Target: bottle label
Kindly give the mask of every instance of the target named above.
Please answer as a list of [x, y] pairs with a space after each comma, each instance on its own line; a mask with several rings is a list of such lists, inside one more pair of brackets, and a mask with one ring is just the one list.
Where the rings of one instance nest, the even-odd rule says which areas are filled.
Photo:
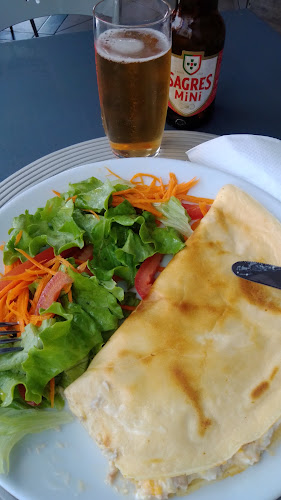
[[197, 52], [183, 51], [181, 56], [173, 54], [172, 53], [169, 97], [169, 107], [174, 111], [182, 116], [193, 116], [207, 108], [214, 99], [216, 94], [223, 51], [209, 57], [204, 57], [204, 52]]

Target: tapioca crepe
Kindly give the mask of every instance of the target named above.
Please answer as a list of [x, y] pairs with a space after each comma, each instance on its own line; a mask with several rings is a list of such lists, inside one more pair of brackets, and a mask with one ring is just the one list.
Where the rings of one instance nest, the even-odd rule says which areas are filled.
[[261, 453], [268, 445], [281, 416], [281, 291], [240, 279], [231, 272], [232, 264], [239, 260], [250, 260], [281, 265], [281, 224], [255, 200], [235, 186], [226, 185], [219, 192], [211, 208], [182, 250], [175, 256], [154, 283], [148, 296], [114, 334], [110, 340], [94, 359], [85, 373], [67, 388], [65, 392], [71, 410], [83, 423], [91, 436], [103, 450], [110, 451], [114, 464], [124, 477], [134, 481], [141, 498], [166, 498], [168, 494], [187, 490], [191, 483], [199, 479], [210, 480], [226, 476], [242, 470], [259, 459]]

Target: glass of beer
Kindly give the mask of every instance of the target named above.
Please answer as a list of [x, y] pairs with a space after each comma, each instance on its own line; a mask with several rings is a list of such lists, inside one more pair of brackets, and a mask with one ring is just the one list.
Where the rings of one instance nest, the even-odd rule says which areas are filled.
[[169, 90], [171, 54], [171, 36], [170, 7], [164, 0], [103, 0], [96, 5], [94, 12], [95, 53], [99, 94], [103, 125], [114, 154], [119, 157], [138, 157], [155, 156], [159, 153], [166, 118]]

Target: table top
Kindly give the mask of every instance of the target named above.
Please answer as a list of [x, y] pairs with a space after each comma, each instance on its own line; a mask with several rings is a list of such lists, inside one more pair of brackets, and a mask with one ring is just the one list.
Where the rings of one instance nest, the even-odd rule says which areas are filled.
[[[95, 68], [92, 31], [6, 43], [0, 45], [0, 181], [36, 159], [62, 148], [84, 141], [104, 136], [100, 113]], [[265, 135], [281, 138], [281, 101], [280, 97], [281, 67], [277, 63], [281, 48], [281, 36], [247, 9], [223, 12], [226, 25], [226, 41], [216, 101], [216, 109], [213, 117], [209, 123], [201, 127], [198, 131], [216, 134], [247, 133]], [[166, 130], [172, 130], [167, 124]]]

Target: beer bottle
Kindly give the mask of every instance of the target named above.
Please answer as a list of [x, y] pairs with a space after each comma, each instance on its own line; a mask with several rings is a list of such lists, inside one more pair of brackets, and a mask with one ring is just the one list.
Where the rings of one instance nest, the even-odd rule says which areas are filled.
[[220, 69], [225, 36], [225, 26], [222, 18], [218, 11], [218, 0], [178, 0], [172, 15], [172, 55], [169, 100], [167, 115], [167, 123], [178, 129], [194, 129], [207, 121], [212, 116]]

